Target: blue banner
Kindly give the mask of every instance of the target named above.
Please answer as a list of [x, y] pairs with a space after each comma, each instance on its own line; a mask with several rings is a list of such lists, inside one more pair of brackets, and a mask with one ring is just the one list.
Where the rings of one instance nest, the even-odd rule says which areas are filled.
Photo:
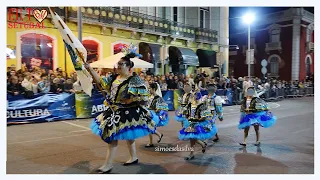
[[[78, 118], [88, 118], [95, 117], [106, 109], [105, 105], [103, 104], [104, 98], [101, 93], [97, 92], [98, 93], [93, 93], [91, 97], [83, 93], [79, 94], [70, 94], [66, 93], [58, 94], [39, 94], [35, 96], [31, 99], [26, 99], [22, 96], [13, 96], [7, 95], [7, 123], [32, 122], [41, 122], [59, 120], [73, 119]], [[175, 110], [174, 105], [178, 106], [178, 99], [182, 96], [181, 92], [177, 90], [174, 96], [174, 91], [170, 90], [171, 91], [162, 91], [163, 98], [168, 105], [169, 110], [171, 111]], [[225, 101], [224, 105], [232, 105], [232, 92], [229, 88], [228, 90], [217, 90], [216, 94], [222, 97]], [[207, 91], [201, 91], [202, 95], [207, 95]]]
[[174, 109], [174, 91], [170, 90], [171, 91], [162, 91], [162, 95], [164, 100], [168, 105], [168, 107], [169, 111], [173, 111]]
[[86, 118], [95, 117], [105, 110], [106, 110], [106, 108], [104, 104], [103, 105], [104, 98], [102, 94], [100, 93], [93, 93], [91, 97], [90, 98], [87, 94], [81, 93], [82, 94], [77, 94], [75, 95], [76, 103], [76, 117], [79, 118]]
[[220, 98], [224, 99], [225, 103], [222, 105], [228, 106], [232, 106], [233, 104], [233, 97], [232, 90], [230, 89], [225, 90], [223, 89], [219, 89], [216, 91], [216, 95], [222, 97]]
[[27, 121], [36, 122], [51, 121], [56, 120], [71, 119], [75, 119], [75, 99], [73, 94], [63, 93], [61, 94], [45, 94], [41, 96], [37, 96], [32, 99], [17, 99], [17, 97], [14, 97], [15, 100], [8, 98], [7, 111], [7, 123], [25, 122]]

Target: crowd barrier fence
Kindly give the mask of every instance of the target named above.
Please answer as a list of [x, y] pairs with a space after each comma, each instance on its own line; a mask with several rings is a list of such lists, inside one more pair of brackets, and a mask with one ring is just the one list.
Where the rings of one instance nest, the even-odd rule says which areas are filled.
[[[45, 94], [37, 94], [31, 99], [25, 99], [22, 95], [14, 96], [7, 95], [7, 124], [13, 124], [33, 122], [42, 122], [71, 119], [84, 118], [93, 118], [106, 109], [103, 103], [104, 98], [100, 92], [94, 92], [91, 97], [83, 93], [69, 94], [70, 93], [52, 94], [51, 93]], [[267, 101], [274, 101], [281, 100], [285, 98], [293, 98], [305, 96], [314, 96], [314, 87], [308, 87], [306, 88], [291, 88], [271, 89], [264, 92], [260, 97]], [[228, 106], [240, 104], [244, 96], [242, 90], [238, 88], [233, 90], [229, 89], [218, 89], [215, 93], [223, 99], [224, 99], [224, 106]], [[179, 107], [179, 98], [181, 98], [183, 93], [182, 90], [170, 90], [168, 91], [162, 91], [163, 98], [168, 105], [171, 112]], [[207, 91], [201, 91], [201, 95], [208, 95]]]

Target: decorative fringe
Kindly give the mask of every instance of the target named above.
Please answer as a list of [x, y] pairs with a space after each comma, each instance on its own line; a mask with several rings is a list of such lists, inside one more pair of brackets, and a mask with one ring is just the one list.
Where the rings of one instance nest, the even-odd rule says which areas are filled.
[[276, 123], [277, 119], [271, 112], [266, 111], [262, 111], [262, 112], [253, 113], [251, 114], [241, 113], [240, 121], [238, 127], [238, 129], [244, 129], [247, 127], [254, 125], [258, 125], [265, 128], [268, 128], [272, 126]]
[[167, 112], [163, 111], [161, 111], [158, 113], [154, 112], [156, 111], [150, 110], [150, 112], [152, 115], [152, 119], [155, 123], [157, 127], [165, 126], [167, 125], [169, 121], [169, 117]]
[[[189, 140], [191, 139], [204, 140], [212, 138], [217, 132], [218, 130], [216, 126], [214, 125], [213, 124], [211, 130], [207, 132], [207, 131], [205, 128], [205, 126], [209, 124], [211, 122], [206, 121], [198, 124], [194, 127], [195, 131], [196, 132], [185, 132], [185, 129], [187, 128], [184, 128], [179, 132], [178, 137], [181, 140]], [[186, 127], [186, 126], [184, 122], [184, 127]]]
[[134, 95], [140, 95], [145, 96], [149, 95], [148, 90], [144, 88], [138, 88], [130, 87], [129, 89], [128, 87], [128, 92], [129, 92]]

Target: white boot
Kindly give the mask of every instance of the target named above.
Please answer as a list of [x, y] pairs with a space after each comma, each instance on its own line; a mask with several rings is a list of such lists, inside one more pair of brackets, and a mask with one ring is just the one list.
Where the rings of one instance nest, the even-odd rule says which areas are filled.
[[138, 159], [136, 154], [136, 150], [135, 141], [133, 140], [129, 140], [128, 139], [127, 144], [129, 151], [130, 155], [130, 159], [124, 164], [125, 166], [128, 165], [134, 164], [138, 163]]
[[105, 162], [99, 169], [101, 172], [107, 172], [113, 168], [112, 162], [113, 164], [113, 159], [115, 156], [117, 148], [118, 142], [119, 141], [114, 141], [112, 142], [110, 143], [112, 144], [108, 144], [107, 154]]

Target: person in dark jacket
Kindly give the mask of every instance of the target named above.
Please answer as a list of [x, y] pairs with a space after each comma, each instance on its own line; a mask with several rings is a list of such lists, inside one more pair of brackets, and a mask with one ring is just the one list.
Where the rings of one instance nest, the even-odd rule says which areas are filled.
[[22, 94], [24, 91], [24, 89], [18, 81], [18, 77], [16, 76], [11, 76], [10, 80], [10, 84], [8, 84], [7, 89], [7, 93], [9, 93], [9, 94], [14, 96]]

